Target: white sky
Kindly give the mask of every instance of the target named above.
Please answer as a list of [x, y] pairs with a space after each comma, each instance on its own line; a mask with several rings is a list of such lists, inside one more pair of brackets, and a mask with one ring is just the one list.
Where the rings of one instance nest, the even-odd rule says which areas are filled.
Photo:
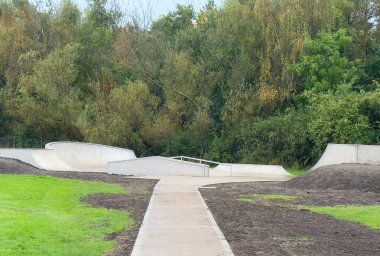
[[[126, 13], [130, 15], [135, 16], [142, 18], [148, 18], [148, 20], [154, 20], [172, 11], [176, 10], [177, 4], [186, 5], [192, 4], [197, 12], [208, 3], [208, 0], [144, 0], [140, 1], [136, 0], [117, 0], [122, 8]], [[214, 2], [218, 7], [222, 6], [223, 0], [214, 0]], [[83, 1], [81, 0], [75, 0], [78, 1]]]
[[[132, 17], [139, 17], [147, 21], [141, 21], [146, 25], [150, 23], [150, 21], [154, 20], [167, 13], [176, 9], [177, 4], [185, 5], [192, 4], [197, 12], [208, 3], [208, 0], [139, 0], [109, 0], [109, 2], [116, 1], [122, 9], [124, 14], [126, 14], [126, 18], [129, 19]], [[87, 5], [87, 0], [70, 0], [77, 4], [80, 8], [83, 11]], [[30, 0], [33, 2], [37, 2], [42, 3], [51, 2], [56, 5], [59, 5], [60, 0]], [[213, 0], [217, 7], [221, 7], [224, 0]]]

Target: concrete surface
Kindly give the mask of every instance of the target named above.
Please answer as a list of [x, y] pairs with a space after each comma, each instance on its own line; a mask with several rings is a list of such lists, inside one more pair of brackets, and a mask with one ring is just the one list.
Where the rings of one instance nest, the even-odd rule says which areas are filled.
[[190, 162], [182, 161], [170, 158], [162, 157], [156, 157], [147, 157], [135, 159], [124, 161], [112, 162], [108, 163], [108, 173], [113, 173], [118, 174], [140, 176], [160, 175], [189, 176], [209, 176], [209, 169], [208, 165], [201, 164]]
[[16, 159], [42, 169], [57, 171], [81, 171], [106, 172], [108, 162], [113, 161], [132, 159], [136, 158], [134, 152], [130, 150], [102, 145], [88, 143], [72, 142], [55, 142], [46, 144], [45, 149], [0, 149], [0, 157]]
[[324, 166], [338, 164], [348, 163], [369, 164], [380, 165], [380, 145], [372, 145], [350, 144], [328, 144], [323, 154], [318, 162], [313, 166], [311, 170]]
[[212, 215], [199, 192], [197, 188], [210, 184], [234, 182], [263, 181], [268, 179], [263, 178], [261, 179], [249, 177], [195, 177], [173, 176], [168, 176], [164, 177], [150, 177], [153, 178], [161, 178], [154, 190], [146, 213], [131, 255], [136, 256], [215, 256], [227, 255], [230, 256], [234, 255], [223, 234], [217, 225]]
[[[42, 167], [38, 160], [39, 160], [40, 156], [46, 153], [48, 159], [49, 158], [50, 158], [52, 154], [51, 152], [53, 151], [49, 150], [39, 149], [23, 149], [3, 148], [5, 149], [0, 149], [0, 157], [7, 158], [16, 159], [26, 163], [34, 166], [38, 168], [42, 168]], [[37, 156], [37, 159], [34, 157]]]
[[17, 159], [42, 169], [60, 171], [74, 171], [105, 172], [113, 174], [131, 175], [138, 176], [164, 175], [179, 176], [231, 176], [237, 176], [266, 177], [270, 174], [273, 179], [286, 179], [292, 176], [285, 171], [282, 166], [272, 165], [230, 164], [220, 164], [214, 168], [210, 168], [207, 164], [200, 163], [203, 162], [217, 163], [215, 162], [199, 159], [198, 163], [157, 156], [151, 157], [137, 158], [132, 150], [96, 144], [76, 142], [53, 142], [45, 145], [45, 149], [0, 149], [0, 157]]
[[231, 174], [236, 177], [240, 176], [244, 176], [261, 177], [261, 176], [268, 177], [268, 175], [272, 176], [276, 179], [285, 179], [294, 177], [286, 171], [281, 165], [268, 165], [246, 164], [233, 164], [227, 163], [225, 164], [220, 164], [214, 168], [210, 168], [210, 176], [229, 176], [231, 172]]
[[[222, 163], [211, 169], [207, 164], [203, 164], [164, 157], [145, 157], [126, 161], [112, 162], [108, 163], [108, 173], [139, 176], [163, 175], [168, 176], [230, 176], [232, 173], [232, 176], [237, 177], [241, 176], [262, 177], [268, 178], [269, 175], [273, 179], [278, 180], [287, 179], [293, 177], [281, 165], [265, 165], [243, 164], [236, 164]], [[203, 160], [202, 161], [207, 162], [207, 160]]]
[[74, 169], [81, 170], [86, 169], [90, 171], [92, 169], [96, 170], [97, 169], [105, 171], [107, 170], [107, 166], [108, 162], [125, 160], [136, 159], [136, 157], [133, 151], [128, 149], [121, 148], [104, 145], [87, 143], [75, 142], [53, 142], [45, 145], [45, 148], [54, 150], [57, 157], [59, 159], [69, 166]]

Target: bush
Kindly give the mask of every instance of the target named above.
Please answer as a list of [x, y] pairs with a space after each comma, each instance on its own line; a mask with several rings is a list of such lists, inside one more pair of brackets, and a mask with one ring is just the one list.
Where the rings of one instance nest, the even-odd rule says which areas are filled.
[[313, 144], [309, 137], [307, 126], [309, 119], [307, 113], [301, 111], [291, 110], [286, 113], [264, 119], [260, 119], [241, 130], [241, 134], [244, 145], [240, 153], [242, 156], [242, 162], [247, 163], [276, 164], [280, 164], [290, 166], [299, 166], [303, 167], [308, 165], [312, 160], [311, 151]]
[[328, 143], [369, 144], [376, 144], [376, 134], [375, 127], [371, 125], [370, 120], [377, 117], [371, 117], [372, 114], [376, 115], [375, 109], [368, 102], [376, 92], [360, 93], [354, 93], [341, 94], [327, 94], [319, 95], [314, 98], [310, 109], [311, 121], [308, 127], [313, 140], [316, 143], [315, 154], [321, 154]]

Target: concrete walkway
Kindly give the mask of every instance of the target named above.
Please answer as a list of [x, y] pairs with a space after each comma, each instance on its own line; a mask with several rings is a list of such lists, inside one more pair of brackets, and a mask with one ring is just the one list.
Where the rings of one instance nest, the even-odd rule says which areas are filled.
[[198, 190], [199, 187], [210, 184], [233, 182], [243, 182], [266, 179], [235, 177], [196, 177], [173, 176], [162, 178], [158, 183], [155, 188], [131, 255], [134, 256], [192, 256], [200, 255], [205, 256], [233, 255], [233, 253]]

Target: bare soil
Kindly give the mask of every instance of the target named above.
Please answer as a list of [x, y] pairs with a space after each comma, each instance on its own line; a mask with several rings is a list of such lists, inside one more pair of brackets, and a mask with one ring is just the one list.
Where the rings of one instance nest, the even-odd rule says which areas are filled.
[[319, 168], [309, 172], [302, 176], [297, 177], [284, 183], [289, 187], [294, 187], [304, 189], [312, 189], [310, 188], [324, 189], [353, 190], [375, 192], [380, 193], [380, 165], [370, 165], [348, 164], [342, 164], [340, 165], [333, 165]]
[[[380, 230], [374, 230], [360, 224], [352, 222], [337, 220], [326, 215], [315, 214], [307, 210], [301, 210], [297, 207], [306, 205], [315, 206], [354, 205], [369, 205], [380, 204], [380, 193], [367, 190], [376, 190], [376, 183], [368, 189], [368, 184], [374, 184], [367, 179], [377, 179], [377, 170], [380, 174], [380, 167], [375, 167], [355, 165], [337, 165], [315, 170], [310, 173], [286, 182], [259, 182], [218, 184], [216, 189], [200, 189], [202, 195], [236, 256], [266, 255], [270, 256], [301, 255], [321, 256], [326, 255], [366, 255], [371, 256], [380, 255]], [[246, 202], [239, 200], [243, 194], [278, 194], [299, 196], [293, 201], [254, 199], [254, 202]], [[349, 188], [344, 182], [352, 184], [353, 189]]]
[[131, 255], [131, 253], [141, 225], [154, 188], [158, 180], [144, 179], [135, 179], [120, 175], [112, 175], [104, 173], [80, 172], [72, 172], [50, 171], [42, 170], [17, 160], [0, 158], [0, 174], [21, 174], [51, 176], [63, 178], [85, 180], [100, 181], [119, 184], [126, 188], [129, 193], [120, 195], [116, 194], [94, 194], [81, 199], [83, 201], [89, 203], [95, 207], [101, 207], [120, 210], [129, 212], [135, 223], [133, 227], [123, 231], [120, 233], [108, 234], [108, 239], [117, 241], [116, 245], [113, 251], [108, 254], [111, 256]]

